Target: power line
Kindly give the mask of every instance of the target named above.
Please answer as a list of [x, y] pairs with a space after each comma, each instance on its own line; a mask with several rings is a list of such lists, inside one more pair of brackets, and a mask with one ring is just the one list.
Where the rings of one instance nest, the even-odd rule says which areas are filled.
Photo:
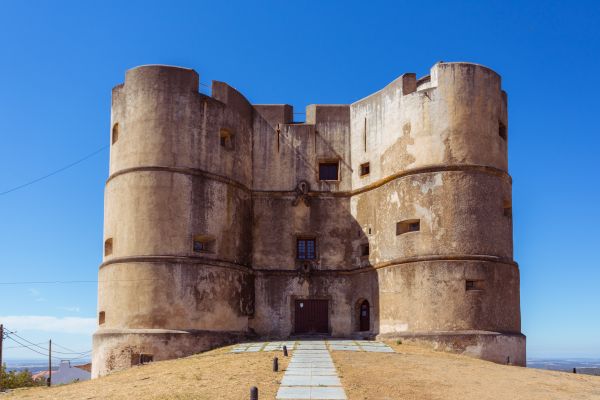
[[[22, 346], [19, 346], [27, 349], [40, 355], [48, 357], [49, 356], [48, 349], [43, 348], [41, 349], [47, 351], [44, 353], [35, 349], [28, 345], [21, 342], [13, 337], [13, 335], [33, 345], [36, 345], [23, 338], [11, 332], [7, 336], [7, 338]], [[79, 357], [63, 358], [54, 356], [50, 356], [57, 360], [68, 360], [68, 361], [87, 358], [93, 350], [90, 350], [86, 352], [76, 353], [81, 355], [77, 356]], [[54, 351], [51, 353], [59, 353]], [[60, 353], [63, 354], [68, 354], [66, 353]]]
[[[30, 341], [16, 334], [16, 332], [9, 331], [7, 330], [9, 335], [13, 335], [26, 342], [33, 346], [35, 346], [45, 351], [49, 351], [49, 349], [41, 346]], [[54, 350], [53, 353], [62, 354], [71, 354], [78, 355], [83, 354], [91, 352], [89, 351], [77, 352], [60, 345], [53, 343], [57, 346], [70, 351], [72, 351], [68, 353], [66, 352], [62, 352]]]
[[[28, 347], [24, 345], [19, 345], [21, 346], [12, 346], [4, 347], [4, 349], [12, 349], [21, 348]], [[37, 345], [45, 343], [46, 342], [40, 342], [42, 343], [38, 343]]]
[[[91, 352], [91, 350], [87, 351], [80, 352], [70, 349], [66, 347], [53, 342], [54, 345], [59, 347], [63, 349], [68, 351], [70, 353], [60, 353], [63, 354], [85, 354]], [[54, 352], [56, 352], [55, 350]]]
[[[35, 352], [36, 353], [47, 357], [48, 355], [48, 353], [43, 353], [36, 350], [20, 342], [10, 335], [8, 335], [7, 338], [21, 345], [22, 345], [31, 351]], [[51, 357], [59, 360], [61, 359], [53, 356]]]
[[91, 153], [78, 160], [58, 169], [38, 178], [35, 179], [0, 193], [0, 196], [5, 195], [33, 184], [48, 178], [59, 173], [68, 169], [86, 160], [101, 152], [109, 147], [109, 145], [105, 145]]
[[82, 283], [98, 283], [98, 281], [96, 280], [83, 280], [79, 281], [24, 281], [4, 282], [0, 282], [0, 285], [9, 285], [30, 284], [61, 284]]
[[131, 282], [152, 281], [159, 280], [159, 278], [148, 278], [144, 279], [128, 279], [100, 281], [96, 280], [85, 280], [63, 281], [20, 281], [4, 282], [0, 282], [0, 285], [12, 285], [35, 284], [66, 284], [89, 283], [102, 283], [125, 282]]

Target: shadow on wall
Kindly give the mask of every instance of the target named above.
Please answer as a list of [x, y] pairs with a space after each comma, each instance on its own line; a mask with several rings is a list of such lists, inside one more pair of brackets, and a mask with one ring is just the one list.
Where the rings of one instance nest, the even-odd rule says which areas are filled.
[[[255, 312], [249, 321], [249, 328], [261, 337], [284, 338], [293, 335], [330, 335], [334, 337], [371, 337], [379, 334], [379, 287], [377, 274], [370, 261], [373, 233], [369, 220], [361, 225], [351, 213], [351, 198], [326, 189], [337, 185], [324, 185], [318, 181], [318, 160], [325, 158], [338, 158], [340, 171], [345, 168], [351, 173], [350, 166], [335, 145], [328, 142], [327, 137], [312, 125], [276, 125], [257, 116], [255, 124], [261, 127], [259, 145], [255, 145], [255, 156], [277, 160], [272, 164], [263, 161], [264, 171], [277, 171], [272, 182], [256, 173], [264, 187], [282, 187], [280, 191], [256, 191], [253, 195], [253, 269], [255, 273]], [[349, 181], [352, 175], [346, 173], [341, 177]]]

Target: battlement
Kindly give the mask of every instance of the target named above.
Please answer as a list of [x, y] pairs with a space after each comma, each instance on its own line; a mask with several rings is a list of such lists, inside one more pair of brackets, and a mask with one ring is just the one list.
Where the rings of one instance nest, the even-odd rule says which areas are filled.
[[[104, 258], [99, 273], [99, 328], [94, 337], [94, 377], [130, 365], [141, 353], [159, 360], [192, 354], [250, 335], [282, 338], [314, 331], [320, 334], [401, 337], [426, 341], [458, 351], [495, 361], [525, 362], [525, 340], [520, 334], [519, 271], [512, 258], [512, 185], [507, 162], [508, 121], [506, 96], [497, 73], [477, 64], [437, 62], [428, 75], [418, 79], [414, 73], [403, 74], [378, 91], [350, 104], [308, 104], [304, 123], [294, 122], [294, 110], [290, 104], [252, 104], [242, 93], [226, 83], [213, 80], [211, 97], [198, 92], [199, 75], [191, 69], [160, 65], [141, 66], [127, 71], [124, 83], [112, 89], [110, 171], [105, 190]], [[302, 307], [306, 301], [320, 311], [318, 327]], [[481, 340], [482, 332], [495, 332], [492, 340]]]

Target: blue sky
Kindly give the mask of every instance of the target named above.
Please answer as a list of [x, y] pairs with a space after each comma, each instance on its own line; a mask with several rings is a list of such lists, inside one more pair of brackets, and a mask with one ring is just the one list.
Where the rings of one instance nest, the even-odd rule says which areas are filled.
[[[596, 170], [600, 137], [597, 118], [600, 108], [598, 63], [600, 51], [600, 2], [513, 2], [509, 1], [385, 2], [274, 1], [238, 2], [157, 2], [5, 1], [0, 2], [0, 193], [59, 168], [109, 144], [110, 88], [123, 81], [126, 69], [142, 64], [158, 63], [193, 67], [206, 85], [213, 79], [228, 82], [256, 103], [290, 103], [301, 112], [308, 103], [351, 103], [377, 90], [406, 71], [425, 75], [436, 61], [470, 61], [487, 65], [500, 73], [509, 96], [509, 168], [514, 180], [513, 193], [515, 260], [520, 264], [523, 332], [527, 335], [529, 356], [600, 356], [600, 264], [593, 254], [599, 244], [600, 192]], [[0, 282], [72, 280], [95, 281], [101, 260], [104, 182], [108, 172], [108, 154], [107, 149], [72, 168], [38, 183], [0, 197]], [[74, 350], [90, 350], [96, 311], [96, 283], [67, 284], [0, 284], [0, 321], [36, 343], [51, 339]], [[36, 357], [23, 349], [7, 349], [5, 358]]]

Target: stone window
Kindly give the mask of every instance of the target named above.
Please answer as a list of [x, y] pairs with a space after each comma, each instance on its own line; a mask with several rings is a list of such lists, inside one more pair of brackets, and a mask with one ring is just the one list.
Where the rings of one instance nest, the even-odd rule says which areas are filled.
[[316, 239], [312, 238], [297, 238], [297, 259], [302, 260], [314, 260], [316, 257]]
[[207, 235], [195, 235], [193, 238], [193, 251], [200, 253], [214, 253], [214, 246], [215, 240], [213, 236]]
[[360, 245], [360, 253], [361, 257], [365, 257], [369, 256], [370, 252], [370, 248], [369, 243], [365, 243]]
[[119, 135], [119, 125], [120, 124], [116, 123], [113, 125], [111, 139], [111, 143], [114, 144], [117, 142]]
[[138, 365], [147, 364], [153, 362], [153, 355], [149, 354], [136, 353], [132, 353], [131, 358], [131, 365]]
[[499, 121], [499, 132], [498, 130], [499, 135], [502, 139], [506, 141], [507, 139], [507, 128], [505, 124], [503, 122]]
[[105, 313], [104, 311], [100, 311], [99, 314], [99, 325], [103, 325], [105, 322]]
[[319, 162], [319, 180], [328, 181], [339, 181], [339, 161], [333, 162]]
[[221, 130], [220, 128], [220, 143], [221, 147], [223, 147], [228, 150], [233, 150], [234, 148], [234, 137], [232, 133], [229, 129], [222, 128]]
[[506, 217], [512, 217], [512, 206], [510, 201], [504, 201], [503, 204], [503, 215]]
[[360, 165], [360, 177], [368, 175], [370, 172], [370, 164], [371, 163], [367, 162]]
[[405, 233], [412, 232], [420, 231], [420, 220], [418, 219], [411, 219], [409, 220], [405, 220], [397, 223], [396, 226], [396, 235], [400, 235]]
[[104, 255], [107, 256], [112, 254], [113, 250], [113, 239], [111, 238], [109, 238], [105, 240], [104, 247]]
[[484, 282], [483, 280], [466, 280], [466, 284], [465, 287], [466, 291], [481, 290], [483, 290], [483, 286]]

